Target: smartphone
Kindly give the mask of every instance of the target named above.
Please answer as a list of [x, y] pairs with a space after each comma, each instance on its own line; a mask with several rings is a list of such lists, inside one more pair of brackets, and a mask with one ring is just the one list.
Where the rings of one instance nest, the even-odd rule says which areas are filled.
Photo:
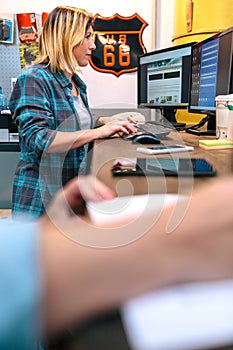
[[214, 176], [218, 173], [216, 171], [210, 163], [204, 159], [200, 158], [196, 159], [192, 158], [137, 158], [135, 165], [126, 166], [118, 164], [119, 165], [112, 168], [112, 172], [114, 176], [125, 176], [129, 175], [134, 176], [191, 176], [197, 177], [206, 176]]
[[194, 147], [190, 146], [175, 144], [174, 145], [170, 145], [164, 146], [166, 145], [161, 146], [151, 147], [139, 147], [138, 146], [137, 151], [142, 153], [154, 155], [155, 154], [173, 153], [182, 152], [193, 151], [194, 149]]

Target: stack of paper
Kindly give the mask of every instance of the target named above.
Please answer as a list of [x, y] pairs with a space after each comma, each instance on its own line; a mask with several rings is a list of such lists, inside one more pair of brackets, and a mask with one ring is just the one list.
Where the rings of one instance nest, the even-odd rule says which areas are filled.
[[214, 140], [199, 140], [199, 147], [203, 149], [215, 150], [216, 149], [224, 149], [233, 148], [233, 141], [230, 141], [226, 139], [216, 139]]

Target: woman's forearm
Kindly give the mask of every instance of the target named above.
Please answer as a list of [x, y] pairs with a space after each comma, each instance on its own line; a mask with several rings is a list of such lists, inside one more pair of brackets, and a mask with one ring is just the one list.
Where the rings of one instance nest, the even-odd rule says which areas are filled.
[[57, 131], [55, 138], [53, 140], [49, 146], [47, 150], [50, 153], [56, 153], [65, 152], [71, 149], [77, 148], [82, 146], [96, 139], [106, 138], [120, 132], [127, 134], [131, 133], [136, 131], [135, 126], [127, 121], [117, 121], [119, 122], [108, 123], [102, 126], [93, 129], [83, 130], [71, 132], [67, 132]]
[[54, 139], [49, 146], [47, 151], [50, 153], [59, 153], [69, 151], [67, 150], [78, 148], [92, 141], [97, 138], [97, 134], [96, 129], [90, 129], [86, 130], [82, 130], [78, 131], [70, 132], [57, 131], [56, 135]]

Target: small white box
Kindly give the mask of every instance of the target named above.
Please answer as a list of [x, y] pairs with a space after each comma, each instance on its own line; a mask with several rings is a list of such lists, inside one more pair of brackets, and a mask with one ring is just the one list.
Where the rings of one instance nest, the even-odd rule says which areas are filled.
[[9, 142], [9, 130], [7, 129], [0, 129], [0, 142]]

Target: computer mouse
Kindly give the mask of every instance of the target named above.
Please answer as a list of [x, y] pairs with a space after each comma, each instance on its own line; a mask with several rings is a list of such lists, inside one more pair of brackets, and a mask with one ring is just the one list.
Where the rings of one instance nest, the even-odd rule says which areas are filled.
[[137, 135], [134, 135], [132, 138], [132, 143], [135, 144], [137, 143], [142, 144], [158, 144], [160, 143], [160, 139], [155, 135], [149, 134], [141, 134]]

